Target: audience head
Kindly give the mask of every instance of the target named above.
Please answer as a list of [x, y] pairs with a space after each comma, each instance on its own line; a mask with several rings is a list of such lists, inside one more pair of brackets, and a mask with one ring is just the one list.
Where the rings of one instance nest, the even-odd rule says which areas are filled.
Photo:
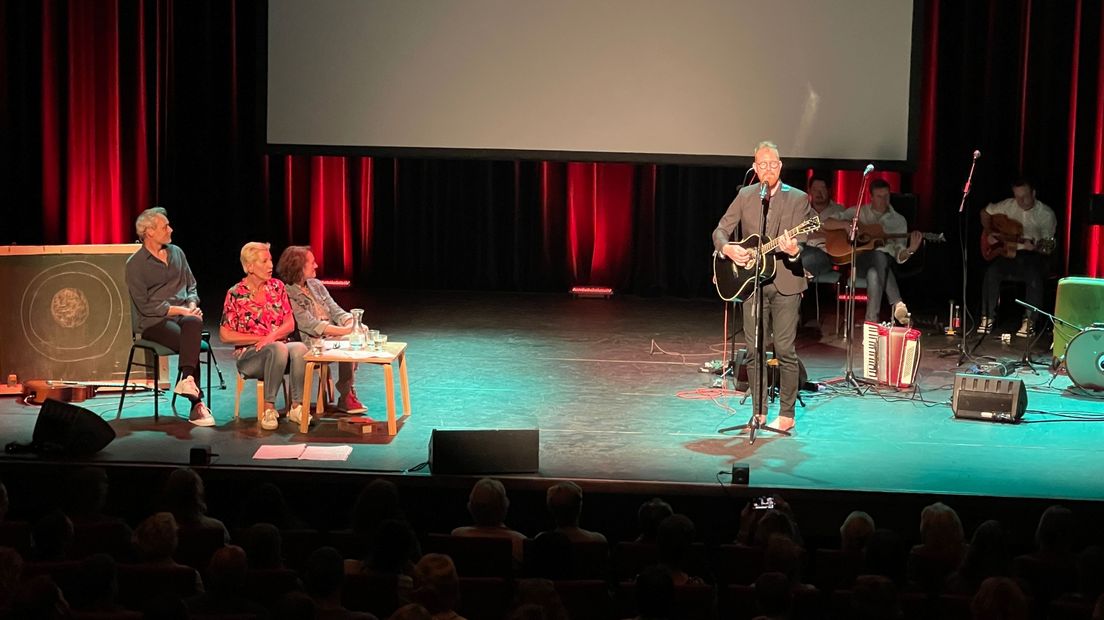
[[340, 552], [332, 547], [321, 547], [310, 554], [304, 573], [304, 584], [309, 595], [316, 600], [321, 599], [327, 599], [339, 596], [344, 579], [344, 561]]
[[269, 243], [261, 242], [248, 242], [242, 248], [240, 252], [240, 262], [244, 272], [248, 275], [253, 275], [264, 280], [268, 280], [271, 276], [272, 266], [272, 261]]
[[103, 468], [95, 467], [83, 467], [75, 470], [68, 476], [64, 500], [65, 512], [72, 517], [86, 517], [100, 515], [105, 507], [109, 486], [107, 472]]
[[795, 539], [795, 530], [792, 519], [780, 509], [775, 508], [763, 511], [763, 515], [756, 524], [752, 538], [752, 545], [760, 547], [764, 547], [773, 536], [780, 535], [791, 539]]
[[1100, 594], [1104, 593], [1104, 551], [1101, 547], [1093, 545], [1086, 548], [1078, 555], [1077, 566], [1078, 571], [1079, 591], [1087, 600], [1095, 600]]
[[7, 608], [15, 594], [21, 579], [24, 561], [21, 555], [13, 548], [0, 546], [0, 609]]
[[69, 606], [60, 589], [49, 575], [38, 575], [25, 580], [20, 586], [12, 603], [10, 618], [28, 618], [48, 620], [68, 618], [70, 614]]
[[657, 538], [660, 522], [674, 514], [671, 505], [659, 498], [653, 498], [640, 505], [637, 515], [641, 542], [655, 542]]
[[414, 569], [414, 590], [411, 598], [420, 603], [432, 614], [444, 613], [455, 609], [459, 601], [459, 580], [455, 566], [449, 556], [436, 553], [431, 553], [423, 556]]
[[1008, 551], [1004, 530], [1000, 522], [995, 520], [988, 520], [978, 526], [966, 551], [960, 572], [966, 577], [979, 581], [984, 578], [994, 576], [1005, 576], [1009, 574], [1011, 563], [1011, 557]]
[[393, 482], [377, 478], [368, 483], [360, 493], [355, 503], [352, 513], [352, 529], [357, 533], [364, 535], [370, 535], [385, 519], [396, 519], [405, 520], [400, 506], [398, 488]]
[[1040, 518], [1035, 535], [1036, 544], [1039, 550], [1051, 551], [1061, 553], [1069, 553], [1073, 545], [1076, 524], [1072, 511], [1060, 505], [1054, 505], [1047, 508]]
[[171, 473], [163, 490], [162, 505], [163, 509], [172, 513], [179, 523], [189, 524], [204, 516], [207, 510], [204, 485], [202, 479], [194, 470], [187, 468], [178, 468]]
[[840, 528], [841, 550], [846, 551], [862, 551], [875, 530], [874, 520], [864, 511], [852, 511], [845, 519]]
[[291, 529], [295, 525], [290, 509], [280, 488], [271, 482], [265, 482], [249, 489], [243, 501], [239, 518], [239, 526], [246, 527], [259, 523], [269, 523], [281, 529]]
[[891, 529], [879, 528], [873, 534], [867, 544], [864, 556], [865, 571], [870, 574], [884, 576], [899, 584], [904, 580], [908, 550], [901, 537]]
[[500, 481], [489, 478], [484, 478], [475, 483], [469, 497], [467, 507], [475, 525], [487, 527], [503, 526], [509, 507], [509, 502], [504, 485]]
[[280, 530], [270, 523], [257, 523], [244, 530], [242, 537], [242, 546], [245, 551], [250, 569], [274, 569], [283, 567], [282, 548], [282, 539]]
[[35, 522], [32, 529], [32, 540], [35, 558], [39, 560], [61, 560], [66, 558], [74, 537], [74, 528], [72, 523], [66, 515], [58, 509], [48, 513]]
[[414, 531], [407, 522], [396, 519], [389, 519], [380, 523], [372, 537], [371, 567], [377, 572], [395, 574], [407, 572], [410, 563], [417, 550], [417, 540]]
[[852, 589], [852, 618], [859, 620], [888, 620], [900, 618], [901, 612], [897, 589], [893, 582], [885, 576], [877, 575], [860, 575], [856, 579]]
[[143, 520], [133, 532], [133, 545], [140, 558], [146, 561], [161, 561], [171, 559], [175, 554], [178, 544], [178, 524], [172, 513], [166, 512], [159, 512]]
[[387, 620], [432, 620], [432, 614], [422, 605], [415, 603], [409, 603], [397, 608]]
[[226, 545], [216, 550], [212, 555], [207, 567], [206, 585], [208, 590], [217, 593], [239, 593], [245, 585], [248, 568], [247, 558], [245, 552], [241, 547], [234, 545]]
[[148, 236], [154, 237], [168, 225], [168, 220], [167, 211], [161, 207], [152, 207], [141, 212], [137, 217], [135, 221], [135, 227], [138, 240], [142, 244]]
[[290, 285], [302, 285], [308, 279], [316, 277], [317, 273], [317, 265], [309, 246], [288, 246], [281, 254], [276, 266], [276, 271], [281, 280]]
[[763, 567], [764, 571], [777, 572], [784, 574], [792, 585], [800, 583], [801, 564], [803, 551], [793, 540], [783, 535], [777, 534], [769, 539], [765, 549]]
[[518, 579], [511, 613], [507, 616], [513, 620], [569, 620], [569, 615], [553, 582], [547, 579], [536, 578]]
[[760, 612], [765, 615], [776, 617], [788, 614], [791, 604], [791, 581], [784, 573], [767, 571], [759, 575], [753, 584], [756, 603]]
[[669, 570], [661, 565], [653, 565], [641, 571], [635, 578], [634, 589], [637, 601], [638, 610], [640, 618], [669, 618], [674, 610], [674, 588], [672, 576]]
[[990, 577], [983, 581], [971, 603], [972, 617], [976, 620], [1027, 620], [1029, 616], [1027, 600], [1019, 586], [1012, 579], [1005, 577]]
[[291, 591], [283, 594], [276, 602], [272, 609], [272, 620], [315, 620], [316, 605], [309, 595], [300, 591]]
[[951, 550], [960, 549], [964, 542], [964, 534], [962, 525], [956, 512], [948, 506], [939, 501], [924, 508], [921, 514], [920, 529], [920, 536], [923, 546], [936, 550]]
[[81, 563], [79, 574], [80, 578], [76, 586], [78, 591], [72, 602], [75, 607], [86, 607], [100, 601], [113, 602], [118, 592], [117, 569], [115, 560], [109, 555], [105, 553], [98, 553], [84, 559]]
[[556, 526], [578, 526], [582, 509], [583, 497], [582, 489], [576, 483], [569, 481], [564, 481], [551, 486], [546, 493], [546, 505]]
[[663, 520], [659, 527], [657, 535], [657, 544], [659, 561], [670, 568], [676, 570], [685, 568], [684, 566], [686, 555], [694, 540], [695, 530], [693, 522], [683, 514], [675, 514]]

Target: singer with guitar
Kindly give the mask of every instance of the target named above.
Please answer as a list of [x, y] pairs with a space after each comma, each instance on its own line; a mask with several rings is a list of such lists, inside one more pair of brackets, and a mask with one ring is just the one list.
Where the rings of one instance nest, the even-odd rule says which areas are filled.
[[[782, 164], [777, 145], [767, 141], [759, 143], [754, 152], [754, 166], [761, 183], [742, 188], [731, 203], [712, 234], [715, 251], [744, 268], [753, 266], [756, 251], [729, 242], [738, 226], [745, 237], [761, 231], [762, 215], [762, 199], [769, 199], [770, 204], [766, 222], [766, 241], [777, 238], [776, 257], [777, 267], [773, 279], [761, 287], [764, 316], [770, 318], [767, 329], [772, 325], [775, 357], [780, 363], [780, 408], [778, 420], [770, 426], [786, 432], [794, 427], [794, 411], [798, 390], [798, 360], [795, 345], [802, 291], [807, 288], [800, 257], [804, 234], [790, 235], [787, 230], [800, 228], [801, 223], [814, 215], [805, 192], [780, 182]], [[748, 353], [748, 373], [750, 385], [757, 385], [759, 353], [755, 349], [756, 303], [754, 296], [742, 304], [743, 329]], [[754, 410], [761, 424], [766, 418], [766, 402], [757, 402], [756, 391], [752, 390]]]
[[[980, 212], [982, 228], [982, 255], [991, 262], [984, 276], [981, 316], [977, 332], [981, 335], [992, 330], [999, 297], [1000, 284], [1005, 281], [1021, 281], [1025, 283], [1027, 303], [1037, 307], [1041, 306], [1043, 297], [1043, 284], [1049, 268], [1048, 256], [1053, 249], [1057, 222], [1053, 209], [1036, 199], [1036, 193], [1032, 181], [1021, 177], [1012, 183], [1013, 197], [988, 206]], [[1034, 330], [1034, 312], [1026, 308], [1017, 336], [1030, 337]]]
[[[907, 221], [890, 205], [890, 186], [884, 179], [875, 179], [870, 185], [871, 202], [858, 208], [860, 228], [878, 226], [884, 234], [884, 242], [873, 249], [859, 254], [855, 260], [858, 275], [863, 275], [867, 281], [867, 298], [865, 321], [878, 323], [883, 291], [890, 306], [894, 319], [903, 325], [909, 321], [909, 311], [902, 299], [892, 267], [892, 262], [904, 263], [918, 250], [923, 240], [923, 234], [918, 231], [907, 233]], [[856, 207], [852, 207], [837, 215], [822, 222], [822, 229], [847, 231], [856, 215]]]

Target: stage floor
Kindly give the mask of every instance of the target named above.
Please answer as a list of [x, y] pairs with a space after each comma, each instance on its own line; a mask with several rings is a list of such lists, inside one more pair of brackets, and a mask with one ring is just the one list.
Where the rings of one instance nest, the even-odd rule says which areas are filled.
[[[256, 467], [401, 473], [425, 461], [432, 429], [540, 429], [540, 477], [692, 485], [724, 483], [734, 462], [750, 465], [752, 486], [788, 489], [874, 491], [1081, 499], [1104, 498], [1104, 422], [1104, 400], [1073, 393], [1065, 375], [1053, 379], [1045, 367], [1015, 374], [1028, 385], [1028, 412], [1021, 424], [1010, 425], [954, 419], [950, 404], [958, 354], [938, 356], [957, 342], [939, 333], [924, 335], [919, 390], [870, 389], [862, 396], [836, 388], [803, 393], [793, 438], [761, 433], [752, 445], [746, 436], [717, 430], [746, 422], [751, 408], [737, 396], [710, 394], [715, 375], [699, 371], [704, 362], [721, 358], [725, 305], [718, 301], [629, 298], [574, 299], [564, 295], [378, 292], [363, 304], [369, 325], [383, 329], [392, 340], [407, 342], [412, 415], [401, 422], [399, 434], [359, 437], [337, 431], [335, 418], [324, 419], [303, 436], [287, 421], [271, 433], [258, 428], [251, 382], [242, 397], [243, 420], [233, 421], [234, 368], [229, 348], [215, 344], [227, 390], [213, 390], [214, 428], [199, 428], [187, 423], [185, 406], [175, 418], [163, 396], [160, 421], [154, 423], [151, 394], [128, 395], [122, 419], [115, 420], [118, 395], [102, 395], [80, 404], [109, 420], [118, 437], [93, 460], [112, 463], [186, 464], [193, 444], [211, 444], [215, 467]], [[841, 375], [845, 365], [844, 343], [835, 338], [831, 312], [824, 316], [824, 337], [805, 326], [797, 348], [813, 382]], [[258, 461], [251, 458], [259, 445], [294, 443], [353, 446], [347, 462]], [[29, 441], [38, 411], [10, 397], [0, 400], [0, 442]], [[385, 419], [382, 370], [370, 365], [358, 373], [358, 393], [375, 419]], [[1021, 357], [1024, 340], [1013, 337], [1011, 346], [992, 336], [975, 353], [1013, 360]], [[339, 290], [336, 296], [348, 307], [358, 294]], [[855, 370], [861, 373], [861, 346], [855, 346]], [[1049, 362], [1050, 355], [1042, 345], [1033, 354]], [[5, 455], [5, 460], [35, 457]]]

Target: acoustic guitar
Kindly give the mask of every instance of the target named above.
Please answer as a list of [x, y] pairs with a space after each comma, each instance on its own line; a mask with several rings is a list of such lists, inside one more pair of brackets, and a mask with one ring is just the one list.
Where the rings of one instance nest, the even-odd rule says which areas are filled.
[[65, 402], [82, 402], [96, 395], [97, 386], [76, 382], [67, 381], [29, 380], [24, 383], [23, 390], [23, 395], [25, 402], [35, 405], [42, 405], [47, 398]]
[[1027, 242], [1035, 243], [1037, 252], [1044, 254], [1050, 254], [1055, 248], [1055, 239], [1032, 239], [1023, 237], [1023, 224], [1003, 214], [991, 214], [989, 220], [990, 228], [982, 230], [981, 239], [981, 254], [986, 261], [991, 261], [1000, 256], [1015, 258], [1019, 244]]
[[[856, 242], [856, 254], [872, 250], [885, 244], [886, 240], [891, 239], [908, 237], [911, 233], [886, 233], [880, 224], [864, 224], [860, 222]], [[848, 236], [848, 229], [822, 230], [821, 232], [825, 238], [824, 252], [828, 254], [834, 264], [839, 265], [849, 264], [851, 257], [851, 246]], [[932, 233], [924, 232], [921, 237], [928, 243], [941, 243], [946, 241], [944, 233]]]
[[[772, 280], [776, 273], [776, 258], [773, 253], [780, 243], [780, 236], [762, 244], [758, 276], [755, 271], [754, 263], [746, 268], [737, 265], [721, 252], [714, 252], [714, 283], [720, 297], [726, 301], [745, 301], [754, 288], [754, 282], [757, 276], [763, 285]], [[785, 232], [792, 236], [808, 233], [817, 230], [820, 226], [819, 217], [815, 215]], [[752, 234], [737, 242], [732, 242], [728, 245], [739, 245], [753, 252], [759, 245], [760, 235]]]

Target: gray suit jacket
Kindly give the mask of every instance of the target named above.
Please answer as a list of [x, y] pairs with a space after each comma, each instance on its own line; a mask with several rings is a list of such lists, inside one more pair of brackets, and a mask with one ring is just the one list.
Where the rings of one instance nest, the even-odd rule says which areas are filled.
[[[759, 233], [761, 228], [762, 205], [759, 198], [760, 186], [756, 183], [740, 190], [720, 220], [712, 235], [714, 247], [718, 251], [733, 238], [733, 234], [739, 226], [739, 239]], [[771, 199], [767, 219], [767, 237], [764, 241], [772, 239], [785, 230], [793, 228], [814, 214], [805, 192], [783, 183]], [[780, 294], [789, 295], [799, 294], [807, 288], [799, 255], [791, 260], [782, 251], [777, 251], [778, 269], [773, 283]], [[807, 235], [797, 235], [798, 242], [803, 246]]]

